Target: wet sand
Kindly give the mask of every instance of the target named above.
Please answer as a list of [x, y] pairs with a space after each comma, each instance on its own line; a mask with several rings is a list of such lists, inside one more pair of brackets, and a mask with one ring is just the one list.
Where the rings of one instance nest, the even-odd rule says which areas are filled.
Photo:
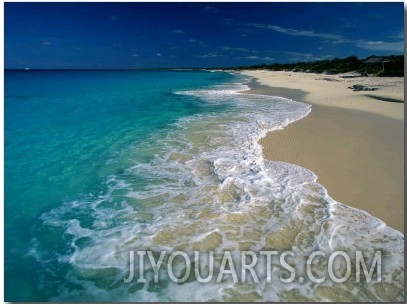
[[[250, 72], [244, 73], [258, 78], [257, 82], [252, 85], [252, 93], [273, 95], [306, 102], [312, 105], [312, 111], [307, 117], [291, 124], [284, 129], [270, 132], [261, 140], [264, 156], [268, 159], [293, 163], [311, 170], [318, 176], [318, 182], [326, 188], [330, 196], [337, 201], [368, 212], [372, 215], [381, 219], [391, 227], [404, 232], [404, 103], [383, 101], [387, 99], [400, 101], [404, 99], [400, 78], [383, 80], [384, 85], [380, 87], [381, 78], [358, 78], [342, 79], [337, 76], [330, 76], [311, 74], [280, 72]], [[347, 88], [355, 82], [370, 85], [374, 84], [380, 90], [369, 92], [355, 92]], [[372, 98], [366, 94], [374, 94], [382, 99]]]

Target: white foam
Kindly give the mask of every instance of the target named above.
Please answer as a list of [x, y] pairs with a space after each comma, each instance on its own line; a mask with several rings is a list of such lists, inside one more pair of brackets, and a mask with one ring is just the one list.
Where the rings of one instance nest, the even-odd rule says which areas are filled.
[[[205, 245], [217, 252], [232, 248], [238, 249], [241, 242], [253, 242], [252, 249], [259, 250], [267, 243], [266, 235], [285, 233], [297, 231], [290, 249], [299, 255], [306, 255], [318, 249], [328, 253], [338, 250], [382, 250], [389, 253], [385, 263], [384, 277], [389, 277], [403, 265], [403, 235], [365, 212], [345, 206], [332, 200], [322, 186], [316, 183], [316, 174], [301, 167], [281, 162], [271, 162], [264, 160], [258, 140], [268, 131], [283, 128], [288, 124], [307, 115], [311, 110], [309, 105], [282, 98], [240, 93], [249, 88], [245, 84], [239, 83], [192, 91], [182, 91], [175, 94], [194, 96], [207, 103], [228, 103], [230, 111], [215, 115], [197, 115], [180, 120], [165, 138], [159, 137], [139, 147], [140, 151], [151, 151], [151, 142], [154, 143], [155, 156], [151, 162], [138, 164], [126, 170], [125, 174], [111, 176], [106, 183], [109, 190], [101, 196], [80, 202], [69, 202], [41, 217], [45, 227], [62, 227], [71, 240], [68, 245], [72, 250], [64, 260], [68, 260], [73, 269], [67, 276], [68, 281], [80, 284], [86, 289], [80, 292], [62, 286], [58, 300], [89, 299], [132, 301], [151, 301], [226, 300], [229, 289], [239, 292], [239, 285], [228, 282], [201, 285], [196, 282], [180, 285], [170, 283], [159, 292], [149, 291], [148, 284], [130, 294], [128, 285], [116, 283], [125, 278], [129, 250], [173, 250], [179, 246], [191, 251], [193, 243], [200, 244], [213, 235], [221, 235]], [[292, 288], [312, 300], [331, 300], [315, 294], [311, 283], [294, 283], [287, 285], [278, 280], [280, 272], [275, 269], [273, 285], [262, 283], [248, 286], [255, 290], [261, 300], [279, 301], [286, 298]], [[380, 297], [372, 286], [365, 285], [363, 297]], [[75, 214], [86, 214], [94, 220], [91, 225], [75, 218]], [[32, 254], [42, 260], [40, 250], [34, 250], [39, 241], [35, 239]], [[351, 288], [347, 285], [338, 286], [326, 281], [325, 285], [334, 289]], [[108, 287], [101, 288], [98, 275], [109, 282]], [[132, 176], [148, 181], [143, 185], [134, 183]], [[80, 238], [90, 238], [86, 245], [78, 245]], [[244, 235], [260, 234], [258, 240]], [[393, 286], [403, 286], [399, 279]]]

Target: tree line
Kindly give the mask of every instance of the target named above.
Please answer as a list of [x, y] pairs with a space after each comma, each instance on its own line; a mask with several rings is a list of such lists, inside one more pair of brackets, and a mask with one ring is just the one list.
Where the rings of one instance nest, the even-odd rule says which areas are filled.
[[404, 55], [392, 55], [390, 56], [370, 56], [364, 59], [358, 59], [357, 56], [351, 56], [342, 59], [336, 58], [329, 60], [324, 60], [308, 62], [287, 63], [283, 64], [279, 63], [267, 64], [263, 63], [258, 65], [232, 67], [227, 70], [249, 70], [260, 69], [274, 71], [282, 71], [303, 72], [312, 73], [337, 74], [349, 72], [356, 72], [363, 76], [383, 76], [404, 77]]

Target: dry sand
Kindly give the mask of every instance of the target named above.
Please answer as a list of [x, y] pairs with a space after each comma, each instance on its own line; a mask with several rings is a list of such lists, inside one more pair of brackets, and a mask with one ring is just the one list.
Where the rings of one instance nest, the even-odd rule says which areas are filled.
[[[318, 181], [328, 190], [328, 194], [337, 201], [364, 210], [386, 222], [389, 226], [402, 232], [404, 229], [404, 103], [384, 101], [388, 99], [400, 101], [404, 100], [404, 78], [353, 77], [353, 75], [324, 75], [303, 73], [256, 71], [246, 71], [244, 74], [256, 77], [257, 81], [250, 92], [280, 96], [299, 101], [303, 101], [312, 105], [312, 111], [307, 117], [291, 124], [283, 130], [270, 132], [260, 142], [263, 147], [263, 153], [267, 159], [289, 162], [308, 168], [318, 176]], [[378, 88], [378, 91], [361, 91], [355, 92], [347, 88], [355, 84]]]

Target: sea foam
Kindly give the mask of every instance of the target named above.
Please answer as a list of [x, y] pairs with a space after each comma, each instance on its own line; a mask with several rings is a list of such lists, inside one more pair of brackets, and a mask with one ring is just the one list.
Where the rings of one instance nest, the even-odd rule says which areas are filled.
[[[332, 200], [324, 187], [316, 182], [316, 175], [307, 169], [288, 163], [268, 161], [263, 158], [262, 149], [258, 141], [269, 131], [280, 129], [310, 113], [311, 105], [278, 97], [249, 94], [244, 93], [250, 79], [241, 82], [215, 86], [197, 90], [175, 91], [176, 95], [192, 97], [203, 103], [229, 104], [227, 112], [190, 116], [174, 123], [171, 130], [165, 135], [159, 134], [138, 146], [138, 152], [152, 155], [147, 161], [141, 161], [121, 173], [109, 176], [105, 182], [105, 191], [78, 201], [67, 201], [62, 206], [42, 215], [38, 224], [42, 229], [61, 231], [67, 245], [51, 255], [40, 249], [42, 240], [33, 240], [32, 254], [48, 269], [54, 268], [54, 258], [67, 269], [65, 281], [61, 283], [59, 296], [50, 300], [75, 301], [234, 301], [244, 299], [248, 301], [356, 301], [389, 300], [398, 301], [404, 299], [404, 236], [362, 210], [355, 209]], [[310, 280], [285, 284], [279, 279], [285, 270], [275, 265], [272, 274], [272, 284], [266, 282], [265, 274], [260, 272], [260, 283], [235, 283], [228, 278], [219, 283], [213, 282], [205, 284], [192, 280], [184, 284], [176, 284], [163, 275], [158, 283], [153, 283], [151, 267], [145, 269], [146, 283], [124, 283], [123, 279], [128, 275], [128, 257], [131, 250], [171, 251], [180, 250], [190, 253], [194, 251], [221, 253], [228, 249], [236, 254], [247, 249], [256, 252], [263, 250], [293, 251], [299, 275], [304, 272], [305, 258], [315, 251], [323, 251], [328, 255], [339, 250], [346, 252], [354, 259], [357, 249], [369, 255], [377, 251], [382, 251], [383, 279], [381, 283], [356, 283], [353, 277], [341, 285], [328, 280], [317, 285]], [[315, 277], [322, 276], [324, 269], [315, 269]], [[258, 269], [267, 268], [263, 263]]]

